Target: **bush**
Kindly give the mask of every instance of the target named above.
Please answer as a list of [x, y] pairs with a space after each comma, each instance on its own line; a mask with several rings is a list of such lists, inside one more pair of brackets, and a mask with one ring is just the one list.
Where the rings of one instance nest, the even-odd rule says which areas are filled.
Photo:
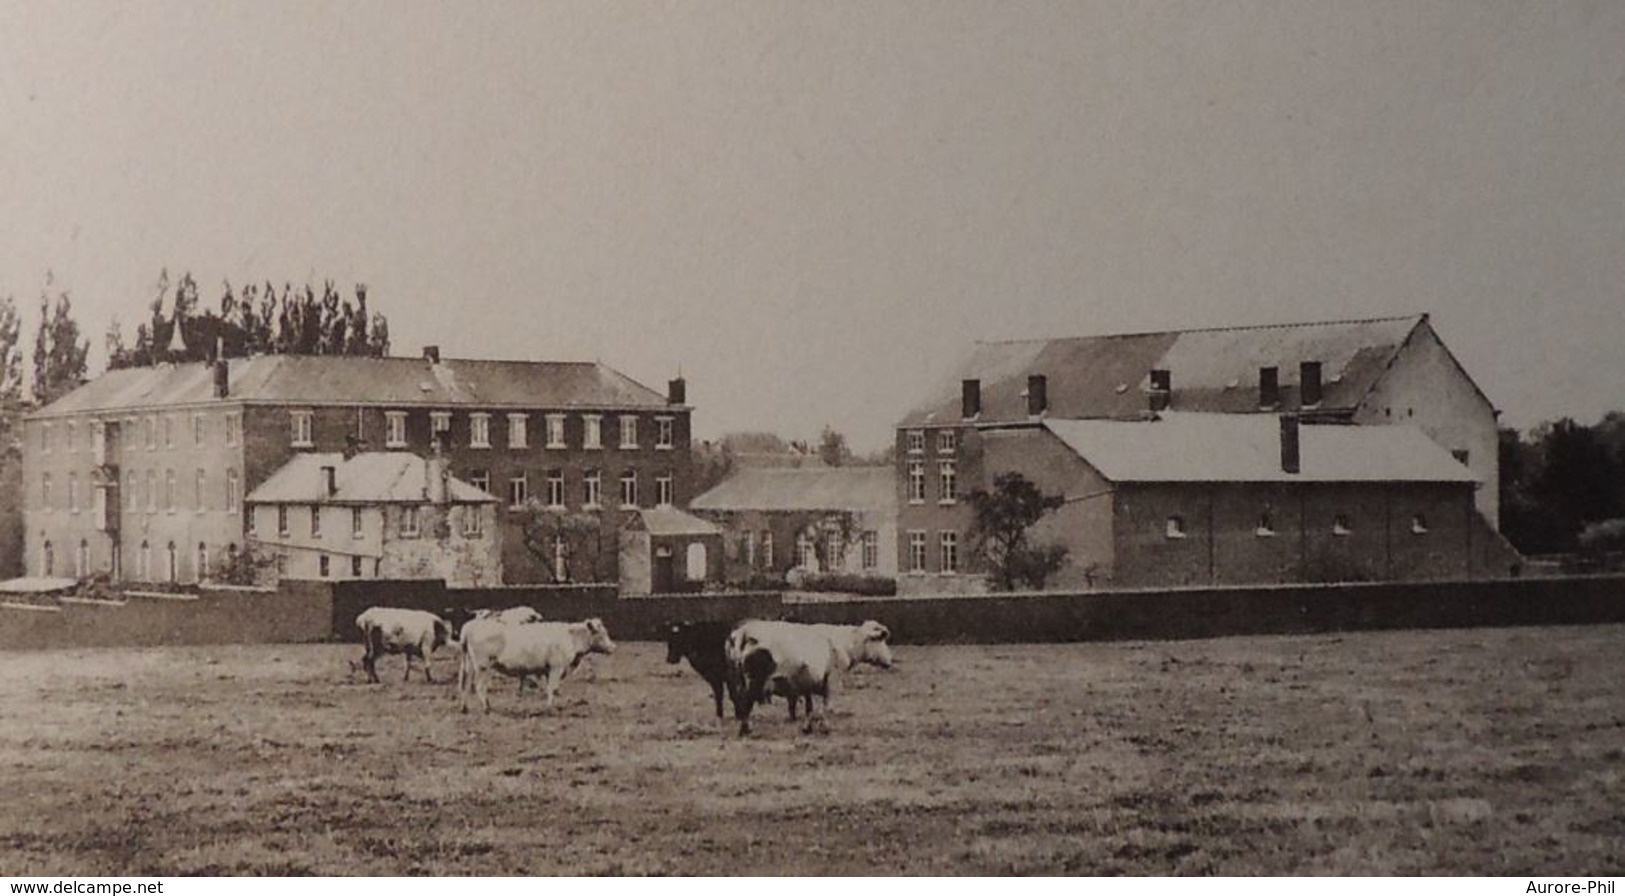
[[809, 574], [804, 578], [800, 587], [806, 591], [849, 593], [867, 596], [894, 596], [897, 591], [896, 582], [893, 578], [846, 573], [832, 573], [828, 574]]

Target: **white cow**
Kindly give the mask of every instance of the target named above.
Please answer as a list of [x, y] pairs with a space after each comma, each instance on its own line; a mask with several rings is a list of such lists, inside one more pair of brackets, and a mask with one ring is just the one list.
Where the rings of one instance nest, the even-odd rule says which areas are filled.
[[[798, 699], [807, 701], [803, 730], [810, 733], [815, 723], [827, 731], [831, 695], [840, 674], [861, 662], [889, 668], [893, 665], [888, 628], [872, 619], [858, 626], [811, 625], [770, 621], [748, 621], [735, 628], [728, 638], [728, 659], [742, 696], [735, 710], [741, 724], [741, 736], [749, 731], [748, 723], [751, 707], [772, 692], [787, 697], [793, 708]], [[822, 711], [814, 713], [812, 696], [822, 697]]]
[[452, 635], [450, 624], [433, 613], [417, 610], [381, 607], [371, 607], [357, 616], [356, 623], [362, 634], [365, 649], [362, 665], [372, 683], [380, 681], [376, 671], [377, 658], [386, 654], [403, 654], [406, 664], [404, 680], [409, 680], [411, 660], [414, 655], [421, 661], [425, 679], [433, 682], [429, 662], [434, 650], [448, 643]]
[[[479, 637], [482, 631], [490, 631], [502, 626], [531, 624], [544, 621], [542, 614], [533, 608], [526, 606], [516, 606], [497, 610], [491, 609], [457, 610], [453, 616], [456, 638], [460, 642], [467, 639], [472, 631], [474, 637]], [[518, 692], [522, 697], [528, 676], [518, 676]], [[460, 663], [459, 668], [459, 690], [463, 688], [466, 673]]]
[[475, 620], [464, 628], [459, 686], [462, 711], [467, 712], [469, 694], [477, 694], [485, 712], [490, 710], [487, 688], [488, 673], [493, 671], [517, 678], [534, 675], [543, 677], [548, 709], [553, 709], [558, 688], [564, 677], [590, 653], [613, 654], [615, 645], [601, 620], [595, 618], [577, 623], [534, 623], [519, 625], [486, 624], [489, 620]]

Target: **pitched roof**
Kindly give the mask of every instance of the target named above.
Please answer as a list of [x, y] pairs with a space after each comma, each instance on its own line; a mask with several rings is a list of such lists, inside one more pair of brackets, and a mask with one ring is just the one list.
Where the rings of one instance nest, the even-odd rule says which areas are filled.
[[[264, 355], [228, 361], [229, 400], [250, 402], [324, 404], [382, 404], [402, 406], [503, 406], [521, 408], [649, 408], [666, 406], [665, 396], [601, 363], [448, 359], [433, 364], [421, 358]], [[213, 402], [213, 372], [208, 363], [185, 363], [109, 371], [36, 413], [41, 415], [100, 410], [120, 410]]]
[[1300, 425], [1300, 472], [1292, 475], [1281, 470], [1280, 425], [1277, 416], [1260, 414], [1201, 414], [1168, 412], [1151, 421], [1046, 420], [1044, 426], [1107, 479], [1116, 482], [1398, 482], [1477, 483], [1476, 476], [1417, 428], [1400, 425]]
[[721, 529], [710, 522], [669, 506], [654, 507], [637, 510], [634, 517], [639, 526], [650, 534], [659, 536], [721, 535]]
[[897, 498], [892, 468], [887, 467], [848, 467], [769, 468], [739, 469], [716, 486], [691, 501], [689, 507], [696, 510], [735, 511], [749, 510], [766, 511], [842, 510], [855, 511], [895, 511]]
[[1046, 375], [1049, 418], [1127, 418], [1148, 410], [1149, 371], [1163, 368], [1171, 373], [1174, 409], [1201, 412], [1258, 412], [1258, 369], [1278, 366], [1283, 406], [1296, 407], [1300, 362], [1318, 361], [1322, 363], [1323, 397], [1319, 407], [1329, 411], [1353, 409], [1374, 384], [1415, 329], [1426, 321], [1426, 314], [1362, 320], [977, 343], [951, 380], [940, 385], [926, 402], [905, 416], [902, 426], [957, 422], [961, 419], [961, 381], [979, 379], [982, 396], [980, 422], [1005, 422], [1028, 419], [1025, 395], [1028, 375]]
[[[247, 500], [253, 503], [342, 504], [427, 503], [428, 463], [424, 458], [409, 452], [394, 452], [363, 452], [347, 460], [339, 453], [304, 453], [296, 455], [249, 494]], [[454, 503], [495, 503], [498, 499], [468, 483], [450, 476], [447, 480], [447, 499]], [[334, 467], [336, 491], [327, 497], [321, 471], [322, 467]]]

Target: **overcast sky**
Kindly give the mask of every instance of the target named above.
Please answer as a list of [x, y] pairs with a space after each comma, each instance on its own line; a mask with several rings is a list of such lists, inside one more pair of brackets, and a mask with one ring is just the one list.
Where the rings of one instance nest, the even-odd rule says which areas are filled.
[[163, 268], [192, 271], [212, 302], [222, 281], [366, 282], [401, 354], [437, 342], [448, 356], [602, 360], [659, 389], [681, 367], [701, 438], [748, 428], [812, 438], [828, 422], [871, 449], [975, 340], [1432, 312], [1441, 335], [1513, 425], [1569, 414], [1589, 421], [1625, 399], [1625, 2], [1321, 2], [915, 3], [27, 3], [4, 1], [0, 13], [0, 294], [14, 294], [32, 319], [47, 269], [71, 292], [98, 370], [108, 316], [136, 324]]

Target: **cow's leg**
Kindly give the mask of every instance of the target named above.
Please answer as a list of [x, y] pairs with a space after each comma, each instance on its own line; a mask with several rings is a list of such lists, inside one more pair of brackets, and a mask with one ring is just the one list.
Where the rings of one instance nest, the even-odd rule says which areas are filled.
[[550, 711], [555, 709], [557, 692], [564, 677], [565, 667], [551, 666], [547, 669], [545, 682], [546, 696], [546, 708]]
[[376, 671], [376, 663], [378, 656], [382, 651], [382, 632], [372, 627], [363, 631], [364, 643], [365, 650], [362, 663], [371, 683], [381, 683]]
[[716, 716], [719, 720], [723, 719], [723, 706], [724, 682], [719, 680], [711, 683], [714, 700]]

